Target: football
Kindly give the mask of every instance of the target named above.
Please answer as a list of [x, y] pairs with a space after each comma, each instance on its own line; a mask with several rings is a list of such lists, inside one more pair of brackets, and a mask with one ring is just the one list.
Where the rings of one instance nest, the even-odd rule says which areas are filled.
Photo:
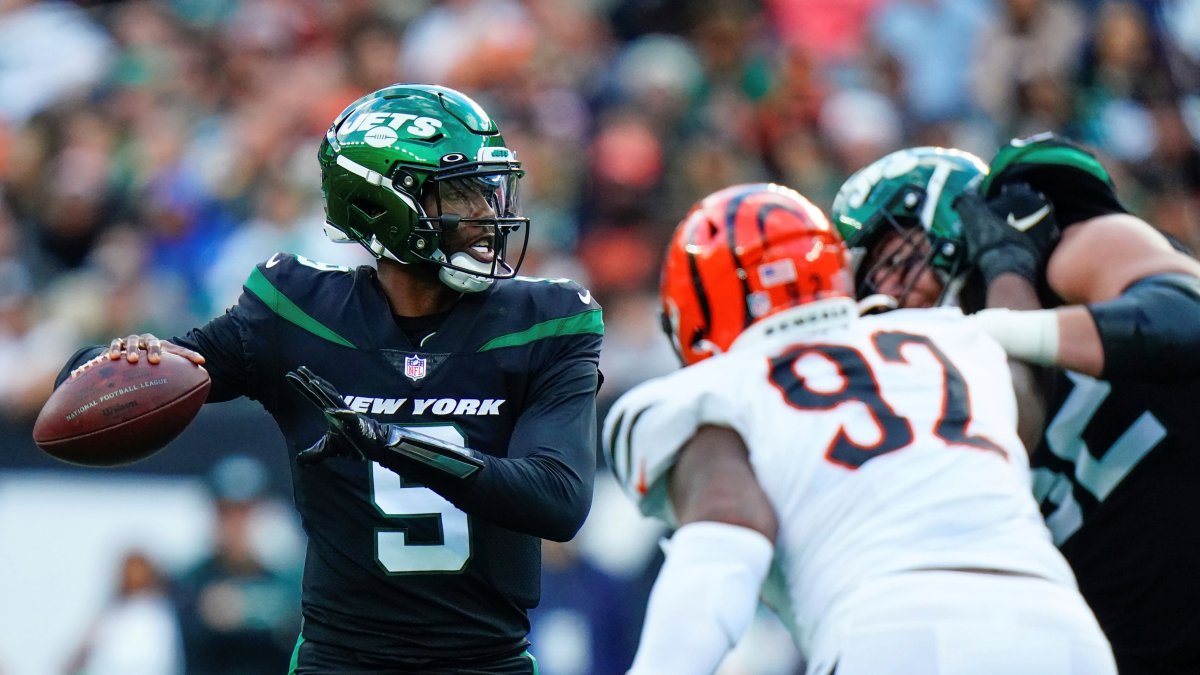
[[164, 352], [160, 363], [151, 365], [144, 354], [138, 362], [130, 363], [124, 358], [114, 361], [101, 357], [80, 373], [62, 383], [45, 403], [34, 425], [33, 438], [37, 446], [50, 455], [70, 463], [88, 466], [116, 466], [144, 459], [160, 449], [179, 434], [194, 418], [205, 401], [211, 384], [210, 376], [203, 368], [176, 354]]

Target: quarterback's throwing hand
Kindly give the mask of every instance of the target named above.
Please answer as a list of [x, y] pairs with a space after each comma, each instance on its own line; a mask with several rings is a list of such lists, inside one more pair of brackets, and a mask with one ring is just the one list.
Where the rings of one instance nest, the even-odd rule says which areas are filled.
[[1015, 273], [1034, 283], [1040, 277], [1050, 253], [1058, 241], [1060, 233], [1052, 204], [1042, 195], [1023, 182], [1004, 186], [1000, 194], [987, 201], [973, 192], [964, 193], [956, 200], [954, 207], [962, 220], [969, 261], [979, 268], [988, 284], [1002, 273]]
[[341, 395], [333, 385], [302, 365], [284, 376], [293, 386], [322, 412], [327, 424], [327, 431], [317, 442], [297, 455], [297, 463], [303, 466], [317, 464], [331, 457], [345, 457], [376, 462], [396, 472], [418, 480], [433, 476], [466, 479], [485, 466], [473, 450], [393, 424], [380, 422], [347, 408]]

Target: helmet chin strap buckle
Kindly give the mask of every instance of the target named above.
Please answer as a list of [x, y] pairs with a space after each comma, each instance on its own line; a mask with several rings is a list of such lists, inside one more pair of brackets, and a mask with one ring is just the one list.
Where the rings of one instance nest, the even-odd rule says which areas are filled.
[[[467, 253], [460, 251], [453, 254], [448, 261], [457, 267], [442, 266], [439, 271], [439, 279], [450, 288], [459, 292], [468, 293], [476, 293], [485, 290], [493, 284], [494, 278], [474, 274], [464, 270], [472, 270], [481, 274], [491, 273], [491, 265], [476, 259]], [[435, 258], [441, 261], [446, 261], [445, 255], [440, 250], [435, 253]]]

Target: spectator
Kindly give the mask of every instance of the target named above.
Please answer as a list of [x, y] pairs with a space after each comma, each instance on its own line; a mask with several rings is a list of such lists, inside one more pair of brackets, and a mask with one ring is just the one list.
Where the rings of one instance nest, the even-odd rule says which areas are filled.
[[542, 645], [539, 651], [539, 670], [556, 675], [620, 675], [629, 667], [636, 645], [637, 633], [630, 629], [633, 607], [627, 605], [628, 597], [620, 579], [613, 577], [581, 555], [575, 544], [544, 541], [542, 548], [543, 566], [542, 570], [543, 600], [531, 614], [533, 643]]
[[983, 0], [896, 0], [881, 4], [871, 18], [871, 34], [875, 47], [896, 61], [900, 68], [903, 85], [903, 108], [915, 132], [930, 124], [953, 122], [974, 112], [968, 92], [969, 63], [980, 31], [986, 21], [988, 4]]
[[1087, 30], [1083, 15], [1074, 3], [1063, 0], [1003, 0], [1001, 13], [997, 20], [985, 27], [979, 37], [972, 64], [970, 79], [978, 106], [989, 115], [1004, 137], [1026, 135], [1047, 129], [1058, 130], [1070, 119], [1069, 82], [1079, 68], [1082, 47]]
[[100, 79], [112, 54], [111, 39], [72, 2], [40, 2], [36, 0], [5, 0], [0, 6], [0, 62], [5, 65], [0, 71], [0, 121], [23, 123], [41, 110], [69, 95], [83, 92]]
[[[21, 261], [0, 256], [0, 371], [6, 374], [0, 381], [0, 416], [23, 421], [32, 420], [53, 388], [53, 382], [59, 368], [54, 354], [70, 351], [72, 342], [78, 339], [69, 323], [58, 318], [43, 315], [41, 297], [35, 294], [31, 274]], [[0, 222], [0, 231], [5, 226]]]
[[1134, 3], [1123, 2], [1105, 2], [1100, 8], [1090, 51], [1083, 64], [1079, 80], [1081, 107], [1078, 116], [1083, 138], [1118, 159], [1134, 164], [1146, 162], [1157, 145], [1158, 130], [1150, 110], [1157, 102], [1170, 100], [1173, 89], [1167, 67], [1155, 49], [1146, 16]]
[[267, 499], [268, 478], [265, 467], [257, 460], [247, 456], [235, 455], [220, 460], [209, 474], [208, 485], [216, 515], [216, 533], [213, 553], [179, 577], [175, 585], [188, 675], [256, 675], [286, 672], [300, 623], [299, 581], [264, 564], [255, 548], [252, 525], [255, 516]]
[[66, 666], [65, 672], [72, 675], [182, 675], [182, 656], [179, 631], [174, 609], [165, 591], [165, 586], [160, 569], [143, 553], [132, 549], [122, 558], [116, 591], [112, 600], [97, 617], [83, 642]]

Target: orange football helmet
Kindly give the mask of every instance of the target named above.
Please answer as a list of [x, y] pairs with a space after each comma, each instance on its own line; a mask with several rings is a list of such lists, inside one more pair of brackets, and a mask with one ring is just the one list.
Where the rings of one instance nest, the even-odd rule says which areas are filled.
[[793, 189], [774, 184], [741, 184], [715, 192], [694, 205], [676, 229], [668, 249], [661, 279], [664, 327], [685, 367], [728, 349], [736, 338], [755, 322], [789, 308], [822, 299], [854, 296], [848, 251], [836, 230], [818, 208]]

